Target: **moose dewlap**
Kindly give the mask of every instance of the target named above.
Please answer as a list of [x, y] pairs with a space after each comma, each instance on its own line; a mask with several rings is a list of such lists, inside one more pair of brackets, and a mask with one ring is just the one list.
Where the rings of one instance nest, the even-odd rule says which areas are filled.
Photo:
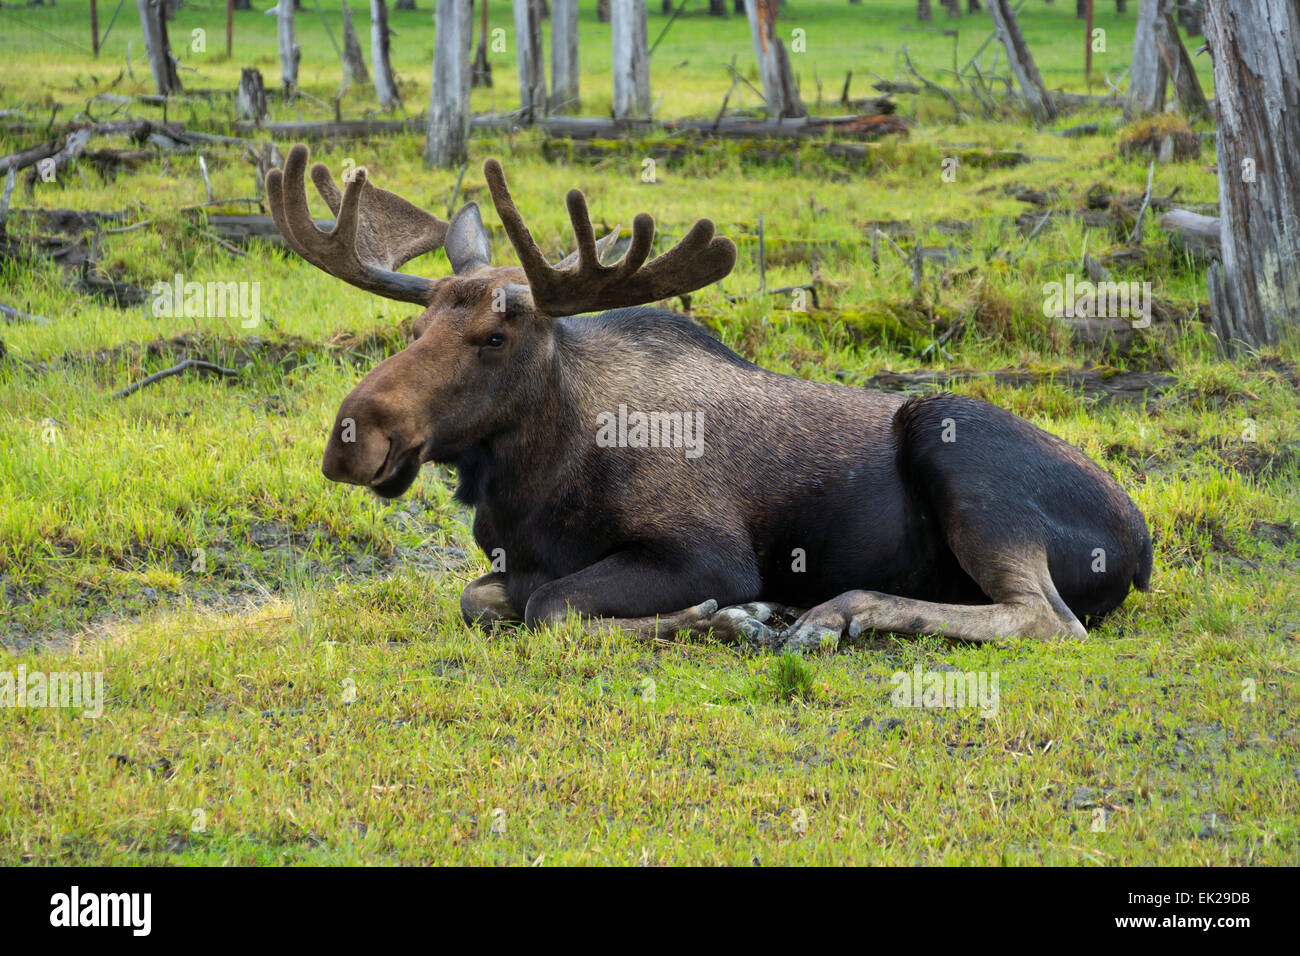
[[[1084, 637], [1083, 622], [1102, 617], [1149, 583], [1153, 553], [1144, 517], [1117, 483], [1077, 449], [993, 404], [945, 393], [916, 399], [778, 375], [744, 360], [683, 315], [644, 306], [702, 288], [730, 273], [736, 247], [703, 218], [673, 247], [652, 260], [654, 220], [638, 214], [625, 255], [605, 265], [619, 230], [597, 241], [582, 192], [566, 197], [578, 251], [554, 265], [543, 256], [513, 202], [499, 163], [483, 166], [494, 204], [520, 265], [493, 266], [490, 239], [474, 202], [444, 221], [371, 184], [359, 168], [340, 191], [324, 165], [313, 165], [311, 179], [337, 218], [332, 232], [321, 232], [309, 214], [305, 186], [309, 151], [299, 144], [267, 179], [268, 204], [288, 245], [315, 266], [362, 289], [423, 307], [411, 346], [378, 364], [342, 402], [323, 457], [324, 475], [394, 498], [409, 489], [424, 462], [450, 463], [459, 471], [458, 498], [475, 508], [474, 535], [495, 569], [466, 586], [460, 602], [467, 623], [518, 619], [535, 626], [573, 613], [641, 635], [708, 632], [773, 648], [825, 647], [870, 630], [986, 641], [1002, 637]], [[452, 274], [431, 280], [395, 271], [407, 261], [440, 247], [447, 255]], [[806, 608], [790, 628], [771, 627], [782, 614]]]

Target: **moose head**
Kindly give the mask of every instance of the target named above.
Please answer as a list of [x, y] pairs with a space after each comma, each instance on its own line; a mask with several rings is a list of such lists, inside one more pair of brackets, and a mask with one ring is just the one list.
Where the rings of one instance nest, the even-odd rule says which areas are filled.
[[[341, 404], [321, 465], [327, 479], [367, 486], [383, 497], [397, 497], [409, 488], [425, 461], [454, 462], [477, 445], [533, 416], [554, 355], [556, 319], [595, 311], [645, 304], [697, 290], [726, 276], [734, 266], [737, 248], [706, 219], [700, 219], [674, 247], [647, 263], [655, 235], [653, 218], [642, 212], [633, 221], [630, 243], [623, 257], [608, 266], [600, 261], [617, 240], [618, 229], [597, 241], [583, 193], [570, 190], [566, 202], [578, 250], [554, 266], [546, 260], [513, 202], [500, 163], [489, 158], [482, 167], [498, 214], [521, 265], [492, 266], [490, 239], [476, 204], [469, 201], [446, 222], [369, 182], [365, 168], [355, 168], [341, 193], [327, 167], [312, 165], [311, 178], [337, 220], [331, 232], [321, 231], [310, 216], [304, 179], [309, 153], [301, 143], [290, 151], [283, 169], [267, 173], [267, 196], [276, 225], [290, 248], [321, 270], [367, 291], [425, 308], [414, 324], [415, 341], [374, 368]], [[411, 259], [440, 247], [446, 251], [453, 275], [432, 279], [394, 271]]]

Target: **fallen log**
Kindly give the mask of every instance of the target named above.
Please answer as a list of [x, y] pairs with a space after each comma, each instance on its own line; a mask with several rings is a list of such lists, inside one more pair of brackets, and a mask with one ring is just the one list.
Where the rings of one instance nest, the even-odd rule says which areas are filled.
[[[284, 245], [284, 241], [271, 216], [258, 215], [211, 214], [206, 216], [206, 227], [208, 231], [223, 240], [239, 245], [255, 240], [267, 242], [277, 245]], [[327, 232], [332, 230], [335, 223], [333, 219], [315, 219], [317, 227]]]
[[62, 148], [63, 140], [52, 140], [26, 149], [20, 150], [0, 158], [0, 175], [5, 175], [11, 170], [20, 171], [56, 154]]
[[1149, 405], [1178, 383], [1176, 376], [1152, 372], [1128, 372], [1112, 373], [1106, 369], [1067, 369], [1035, 371], [1013, 369], [999, 370], [922, 370], [911, 372], [882, 372], [869, 377], [862, 383], [864, 387], [912, 395], [923, 394], [959, 381], [984, 378], [992, 379], [996, 384], [1019, 388], [1036, 386], [1043, 383], [1055, 383], [1081, 392], [1083, 398], [1101, 404], [1116, 402], [1140, 402]]
[[[786, 138], [819, 137], [829, 133], [851, 137], [874, 138], [879, 135], [906, 132], [906, 122], [894, 115], [894, 103], [883, 98], [876, 102], [876, 112], [837, 117], [804, 117], [780, 120], [770, 120], [745, 117], [722, 117], [715, 120], [658, 121], [556, 116], [536, 118], [531, 126], [549, 136], [579, 140], [596, 138], [615, 139], [661, 132], [693, 132], [706, 136], [725, 138]], [[425, 119], [421, 116], [403, 120], [287, 121], [262, 123], [260, 127], [244, 120], [235, 124], [236, 131], [299, 140], [363, 138], [367, 136], [425, 132]], [[479, 115], [471, 118], [471, 129], [504, 132], [525, 129], [523, 118], [516, 113]]]
[[1204, 262], [1219, 260], [1221, 256], [1220, 222], [1218, 218], [1202, 215], [1183, 209], [1173, 209], [1161, 216], [1159, 220], [1160, 227], [1170, 233], [1173, 243], [1196, 260]]

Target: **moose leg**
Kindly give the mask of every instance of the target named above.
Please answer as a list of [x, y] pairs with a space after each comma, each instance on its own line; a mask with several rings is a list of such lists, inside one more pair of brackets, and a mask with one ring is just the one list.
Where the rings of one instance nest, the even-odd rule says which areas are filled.
[[936, 603], [867, 591], [850, 591], [809, 611], [782, 636], [782, 650], [834, 649], [844, 632], [855, 638], [868, 629], [909, 635], [934, 634], [970, 642], [987, 642], [1006, 637], [1047, 639], [1063, 637], [1086, 638], [1086, 630], [1058, 595], [1048, 573], [1045, 556], [1041, 553], [1023, 562], [991, 560], [972, 574], [994, 603], [983, 605], [961, 605]]
[[476, 579], [466, 586], [461, 595], [460, 604], [463, 619], [467, 625], [481, 624], [488, 625], [501, 621], [519, 620], [522, 616], [511, 601], [505, 587], [506, 575], [502, 572], [491, 572]]
[[[747, 573], [737, 562], [699, 554], [677, 562], [652, 561], [630, 553], [616, 553], [578, 572], [545, 584], [529, 597], [524, 619], [529, 626], [562, 620], [572, 612], [605, 626], [617, 627], [643, 639], [665, 638], [680, 632], [699, 634], [711, 632], [722, 639], [735, 639], [743, 634], [742, 625], [763, 613], [756, 604], [752, 613], [743, 612], [725, 617], [717, 614], [719, 600], [733, 606], [756, 594], [759, 584], [757, 572]], [[696, 604], [704, 594], [716, 596]], [[680, 608], [662, 613], [660, 608]]]

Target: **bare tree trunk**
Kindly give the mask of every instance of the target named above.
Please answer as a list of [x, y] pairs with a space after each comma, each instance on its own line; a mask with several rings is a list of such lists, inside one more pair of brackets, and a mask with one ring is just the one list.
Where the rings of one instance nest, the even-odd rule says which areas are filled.
[[1127, 3], [1126, 5], [1126, 0], [1116, 0], [1116, 12], [1120, 14], [1126, 13]]
[[396, 10], [408, 11], [412, 11], [416, 10], [415, 0], [396, 0], [395, 7]]
[[1214, 59], [1217, 152], [1220, 205], [1222, 261], [1209, 269], [1209, 290], [1213, 326], [1223, 345], [1230, 350], [1238, 343], [1253, 346], [1277, 343], [1283, 334], [1300, 326], [1300, 10], [1294, 0], [1217, 0], [1206, 9], [1205, 34]]
[[490, 65], [487, 58], [487, 46], [489, 30], [488, 11], [488, 0], [478, 0], [481, 4], [480, 34], [471, 74], [471, 87], [483, 86], [489, 88], [493, 85]]
[[384, 111], [400, 108], [401, 104], [396, 82], [391, 66], [389, 51], [390, 43], [386, 0], [370, 0], [372, 61], [376, 97]]
[[552, 87], [551, 112], [576, 112], [579, 105], [579, 49], [577, 17], [578, 13], [577, 0], [554, 0], [552, 20]]
[[437, 0], [435, 11], [435, 48], [433, 66], [431, 100], [424, 155], [426, 165], [454, 168], [467, 161], [470, 124], [470, 56], [473, 22], [472, 0]]
[[345, 80], [359, 84], [368, 84], [370, 79], [361, 48], [352, 20], [350, 10], [346, 0], [342, 2], [344, 40], [342, 58]]
[[599, 22], [606, 23], [610, 22], [610, 0], [598, 0], [597, 5], [597, 14]]
[[946, 10], [949, 18], [960, 18], [962, 14], [961, 5], [961, 0], [941, 0], [942, 4]]
[[980, 0], [968, 0], [967, 7], [967, 13], [977, 13], [982, 11]]
[[534, 0], [513, 0], [513, 7], [521, 108], [524, 124], [529, 126], [537, 116], [546, 115], [547, 99], [542, 37], [539, 10]]
[[1167, 10], [1167, 0], [1140, 0], [1138, 8], [1136, 30], [1130, 72], [1129, 88], [1124, 111], [1125, 119], [1131, 121], [1143, 116], [1160, 113], [1164, 109], [1167, 72], [1159, 52], [1158, 37], [1163, 28], [1163, 17]]
[[1192, 61], [1180, 38], [1177, 26], [1170, 10], [1165, 9], [1157, 25], [1156, 38], [1158, 52], [1165, 72], [1172, 81], [1178, 104], [1183, 113], [1192, 118], [1210, 118], [1208, 103], [1199, 84]]
[[233, 0], [233, 10], [247, 10], [251, 9], [251, 0]]
[[751, 29], [751, 37], [758, 60], [768, 118], [775, 119], [801, 117], [808, 114], [802, 103], [792, 75], [789, 59], [783, 44], [776, 34], [775, 22], [777, 17], [776, 0], [748, 0], [747, 13]]
[[263, 78], [261, 72], [254, 68], [242, 68], [241, 79], [236, 92], [236, 114], [242, 119], [259, 122], [267, 117], [267, 104]]
[[932, 22], [932, 17], [931, 0], [918, 0], [917, 11], [917, 17], [920, 22]]
[[282, 93], [286, 99], [292, 98], [297, 88], [298, 70], [301, 54], [301, 50], [295, 39], [294, 24], [294, 5], [292, 0], [278, 0], [277, 6], [273, 8], [277, 21], [277, 40], [281, 70]]
[[1056, 105], [1044, 84], [1023, 38], [1009, 0], [989, 0], [987, 5], [1028, 108], [1038, 123], [1052, 122], [1058, 115]]
[[728, 13], [726, 0], [709, 0], [709, 15], [720, 17], [727, 17]]
[[648, 42], [645, 0], [611, 0], [611, 27], [613, 51], [614, 119], [644, 119], [649, 117], [651, 105], [650, 100]]
[[170, 48], [161, 0], [137, 0], [138, 11], [157, 93], [165, 96], [181, 92], [181, 85], [176, 67], [176, 60]]

